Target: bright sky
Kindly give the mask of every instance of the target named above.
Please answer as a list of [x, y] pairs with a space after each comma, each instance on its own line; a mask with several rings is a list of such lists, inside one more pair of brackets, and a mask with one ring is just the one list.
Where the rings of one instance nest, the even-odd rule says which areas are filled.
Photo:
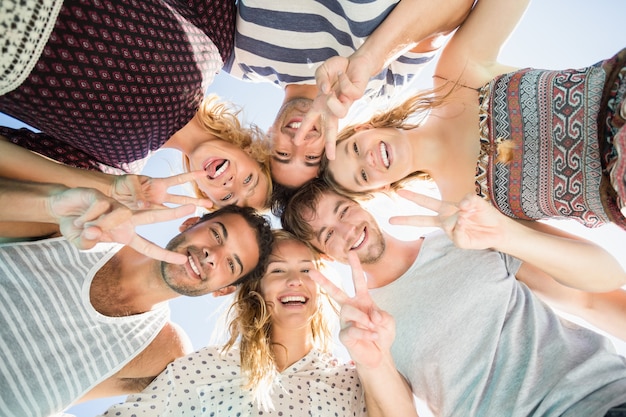
[[[609, 57], [626, 45], [626, 31], [623, 27], [623, 18], [626, 14], [626, 2], [619, 0], [535, 0], [514, 34], [503, 50], [500, 61], [514, 66], [559, 69], [557, 68], [583, 67]], [[243, 83], [221, 73], [209, 88], [209, 92], [215, 93], [242, 106], [244, 120], [266, 128], [270, 125], [282, 100], [282, 91], [270, 84], [257, 84]], [[216, 321], [215, 311], [228, 299], [216, 299], [211, 296], [196, 298], [180, 298], [172, 302], [172, 320], [180, 324], [190, 335], [194, 348], [199, 348], [208, 344]], [[626, 268], [626, 232], [611, 226], [590, 230], [569, 222], [559, 222], [560, 225], [599, 243], [613, 253]], [[167, 176], [181, 171], [180, 156], [174, 151], [159, 151], [151, 160], [145, 172], [154, 176]], [[383, 210], [383, 204], [375, 204], [373, 208], [382, 225], [393, 233], [410, 238], [418, 237], [420, 230], [398, 231], [387, 224], [386, 217], [401, 211], [414, 210], [410, 206], [397, 203], [400, 207], [391, 214], [388, 201]], [[68, 412], [78, 417], [92, 416], [102, 412], [112, 403], [120, 401], [123, 397], [112, 399], [98, 400], [73, 407]], [[180, 222], [171, 222], [155, 227], [147, 227], [141, 230], [149, 238], [162, 245], [178, 232], [177, 227]], [[430, 85], [429, 69], [420, 75], [420, 85]], [[346, 269], [339, 267], [337, 271], [344, 276]], [[626, 349], [622, 343], [619, 350], [624, 354]], [[4, 120], [0, 113], [0, 123]]]

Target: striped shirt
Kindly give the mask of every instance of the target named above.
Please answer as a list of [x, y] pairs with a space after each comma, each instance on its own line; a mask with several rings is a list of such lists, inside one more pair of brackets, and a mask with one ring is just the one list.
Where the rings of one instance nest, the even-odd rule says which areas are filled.
[[96, 385], [116, 372], [150, 344], [169, 318], [169, 308], [163, 307], [146, 313], [125, 317], [107, 317], [97, 312], [89, 302], [90, 286], [95, 273], [123, 246], [115, 244], [99, 245], [91, 251], [80, 251], [63, 238], [34, 242], [0, 245], [0, 406], [3, 416], [45, 416], [61, 411]]
[[[367, 1], [331, 0], [308, 1], [240, 0], [238, 6], [234, 53], [223, 69], [239, 79], [257, 82], [272, 82], [283, 88], [288, 84], [315, 84], [315, 69], [327, 59], [337, 55], [347, 57], [357, 50], [393, 9], [398, 1], [392, 0]], [[407, 52], [370, 80], [364, 98], [392, 97], [406, 86], [425, 65], [433, 59], [435, 52], [421, 53]]]

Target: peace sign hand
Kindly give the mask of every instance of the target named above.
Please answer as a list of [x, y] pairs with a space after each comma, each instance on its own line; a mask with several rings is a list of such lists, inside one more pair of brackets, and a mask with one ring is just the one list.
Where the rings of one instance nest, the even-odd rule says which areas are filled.
[[200, 170], [176, 175], [163, 178], [153, 178], [148, 176], [131, 174], [115, 176], [111, 190], [111, 197], [132, 209], [166, 208], [165, 203], [170, 203], [180, 205], [193, 204], [201, 207], [210, 208], [214, 205], [211, 200], [173, 194], [168, 193], [168, 188], [199, 179], [206, 175], [206, 171]]
[[396, 216], [389, 219], [390, 224], [442, 228], [454, 243], [458, 247], [466, 249], [483, 249], [500, 247], [507, 238], [507, 223], [513, 221], [505, 216], [483, 199], [476, 195], [468, 195], [457, 204], [450, 203], [406, 190], [397, 190], [399, 195], [437, 213], [433, 216], [423, 215]]
[[94, 189], [88, 188], [72, 188], [52, 195], [47, 202], [49, 212], [57, 219], [62, 234], [73, 244], [80, 249], [89, 249], [99, 242], [115, 242], [124, 244], [149, 257], [170, 263], [182, 264], [187, 261], [186, 256], [166, 250], [138, 235], [135, 230], [136, 226], [172, 220], [186, 216], [194, 212], [195, 208], [192, 204], [169, 209], [158, 209], [133, 212], [127, 207]]
[[317, 271], [313, 270], [310, 273], [311, 278], [327, 291], [330, 297], [334, 299], [341, 307], [340, 315], [341, 329], [339, 336], [341, 341], [347, 349], [352, 359], [359, 365], [369, 368], [375, 368], [381, 365], [385, 357], [389, 357], [391, 346], [395, 337], [395, 322], [391, 315], [377, 307], [369, 294], [363, 270], [356, 254], [350, 251], [348, 258], [352, 271], [352, 277], [355, 289], [355, 297], [350, 297], [343, 291]]

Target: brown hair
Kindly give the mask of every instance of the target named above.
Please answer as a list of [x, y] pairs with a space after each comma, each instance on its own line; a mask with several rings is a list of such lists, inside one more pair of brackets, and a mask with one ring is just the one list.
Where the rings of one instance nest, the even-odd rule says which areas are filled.
[[[247, 382], [243, 389], [253, 389], [255, 399], [264, 407], [268, 406], [272, 383], [278, 372], [272, 348], [273, 344], [271, 339], [272, 321], [261, 291], [261, 279], [248, 281], [239, 286], [235, 296], [235, 300], [228, 312], [230, 338], [223, 347], [222, 352], [231, 349], [239, 340], [241, 371], [247, 378]], [[311, 328], [315, 348], [325, 353], [330, 353], [332, 346], [332, 330], [329, 324], [329, 316], [331, 311], [338, 312], [336, 306], [325, 293], [320, 292], [318, 309], [311, 321]], [[320, 268], [320, 260], [314, 248], [309, 244], [298, 239], [292, 234], [284, 230], [278, 229], [273, 231], [274, 238], [273, 249], [279, 242], [293, 240], [302, 243], [310, 250], [316, 268]]]
[[[237, 116], [242, 111], [230, 103], [220, 102], [217, 95], [209, 95], [202, 102], [197, 113], [200, 124], [209, 133], [219, 139], [237, 146], [258, 163], [263, 174], [267, 179], [268, 186], [267, 195], [262, 207], [256, 209], [267, 209], [271, 206], [272, 186], [269, 158], [270, 153], [269, 142], [265, 134], [261, 129], [254, 125], [244, 128]], [[207, 198], [194, 181], [193, 186], [194, 192], [198, 198]], [[189, 159], [183, 154], [183, 165], [186, 172], [190, 171]]]
[[310, 220], [303, 217], [306, 214], [316, 213], [320, 198], [326, 193], [335, 191], [328, 183], [318, 177], [306, 183], [292, 196], [286, 204], [281, 215], [281, 223], [282, 227], [300, 239], [308, 242], [314, 239], [315, 233], [309, 222]]

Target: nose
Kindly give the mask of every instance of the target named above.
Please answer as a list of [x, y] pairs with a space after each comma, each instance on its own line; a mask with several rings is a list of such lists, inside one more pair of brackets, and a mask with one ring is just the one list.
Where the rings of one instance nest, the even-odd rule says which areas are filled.
[[372, 168], [376, 167], [375, 166], [375, 157], [374, 152], [370, 150], [370, 151], [367, 152], [365, 156], [365, 161], [367, 165], [368, 166]]
[[356, 226], [355, 225], [343, 222], [341, 222], [335, 227], [336, 232], [341, 239], [346, 240], [351, 236], [355, 234], [356, 230]]
[[218, 258], [217, 249], [215, 248], [204, 248], [202, 252], [204, 256], [205, 257], [201, 260], [203, 264], [207, 265], [209, 268], [213, 269], [216, 267], [217, 263], [217, 256]]
[[297, 273], [293, 272], [292, 271], [287, 278], [287, 285], [290, 287], [297, 287], [302, 286], [302, 281], [301, 276]]
[[226, 177], [223, 183], [223, 186], [226, 187], [232, 184], [234, 177], [233, 175]]

